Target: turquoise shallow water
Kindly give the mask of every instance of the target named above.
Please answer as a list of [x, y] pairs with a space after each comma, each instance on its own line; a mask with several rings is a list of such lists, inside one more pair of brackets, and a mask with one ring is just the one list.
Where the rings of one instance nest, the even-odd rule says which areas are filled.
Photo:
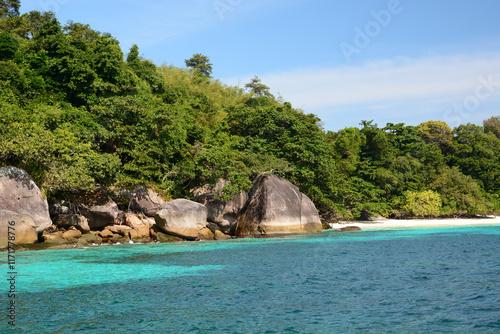
[[[6, 316], [7, 296], [2, 294], [3, 315], [0, 332], [39, 333], [446, 333], [500, 333], [500, 226], [425, 229], [377, 230], [348, 233], [325, 232], [319, 235], [298, 236], [272, 239], [244, 239], [214, 242], [191, 242], [166, 244], [104, 246], [86, 249], [29, 251], [16, 254], [17, 277], [16, 286], [17, 319], [15, 330], [8, 325]], [[5, 268], [6, 253], [0, 253]], [[9, 288], [4, 278], [4, 291]]]

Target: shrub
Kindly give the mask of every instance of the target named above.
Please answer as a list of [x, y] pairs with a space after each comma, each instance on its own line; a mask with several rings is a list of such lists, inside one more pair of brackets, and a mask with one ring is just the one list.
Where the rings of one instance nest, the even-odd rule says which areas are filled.
[[405, 200], [406, 198], [406, 203], [402, 209], [411, 215], [420, 217], [433, 216], [438, 215], [440, 211], [442, 203], [441, 202], [441, 196], [437, 193], [428, 189], [427, 191], [419, 192], [406, 191], [404, 194]]

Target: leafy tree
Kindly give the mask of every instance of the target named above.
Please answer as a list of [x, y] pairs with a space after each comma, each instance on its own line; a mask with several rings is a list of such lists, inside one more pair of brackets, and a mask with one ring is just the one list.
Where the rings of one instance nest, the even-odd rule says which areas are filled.
[[25, 39], [29, 39], [33, 38], [36, 32], [40, 27], [44, 23], [55, 18], [55, 14], [52, 12], [47, 12], [31, 11], [31, 12], [22, 14], [21, 16], [8, 16], [0, 19], [0, 32], [5, 32], [6, 31], [10, 32], [13, 36], [18, 37]]
[[494, 116], [496, 117], [491, 117], [490, 119], [483, 121], [484, 132], [487, 133], [493, 133], [496, 137], [500, 139], [500, 116]]
[[435, 216], [439, 214], [442, 203], [441, 202], [441, 198], [439, 194], [430, 190], [420, 192], [414, 192], [408, 191], [404, 193], [405, 199], [405, 204], [403, 208], [405, 211], [411, 215], [419, 217], [430, 217]]
[[362, 158], [369, 160], [379, 165], [392, 160], [394, 155], [389, 138], [388, 133], [383, 131], [383, 129], [378, 128], [377, 124], [372, 124], [372, 120], [368, 122], [364, 121], [362, 123], [363, 127], [360, 131], [366, 136], [366, 145], [364, 145], [361, 154]]
[[101, 34], [100, 32], [92, 29], [90, 27], [88, 24], [76, 23], [70, 20], [63, 28], [63, 31], [69, 36], [76, 40], [80, 39], [84, 41], [93, 41], [97, 39]]
[[485, 196], [484, 191], [472, 177], [464, 175], [455, 167], [451, 168], [444, 166], [440, 168], [437, 176], [430, 186], [431, 189], [441, 195], [442, 203], [442, 214], [448, 215], [459, 216], [466, 214], [475, 214], [484, 213], [490, 211], [493, 205]]
[[250, 82], [245, 85], [245, 88], [249, 89], [250, 91], [251, 92], [257, 96], [273, 97], [271, 93], [269, 91], [270, 88], [262, 83], [260, 79], [256, 76], [254, 76], [251, 80]]
[[[74, 133], [63, 127], [58, 127], [51, 131], [46, 128], [39, 122], [20, 122], [10, 122], [3, 127], [2, 136], [0, 143], [0, 156], [2, 163], [18, 166], [27, 170], [45, 190], [53, 193], [78, 189], [92, 190], [99, 184], [104, 186], [112, 184], [115, 180], [120, 163], [116, 156], [112, 154], [103, 154], [93, 151], [90, 143], [81, 142]], [[28, 116], [24, 114], [24, 117], [32, 120], [36, 119], [37, 115]]]
[[290, 170], [283, 171], [273, 167], [273, 172], [286, 177], [297, 185], [320, 206], [327, 210], [332, 208], [332, 195], [334, 191], [336, 165], [327, 145], [325, 135], [317, 125], [318, 118], [284, 106], [279, 107], [273, 106], [260, 109], [246, 108], [231, 111], [228, 121], [231, 133], [245, 137], [241, 145], [247, 154], [269, 155], [290, 163]]
[[444, 122], [440, 121], [430, 121], [422, 123], [418, 126], [418, 130], [421, 136], [427, 143], [431, 143], [437, 145], [442, 149], [447, 149], [451, 145], [452, 137], [452, 131], [448, 125]]
[[452, 145], [452, 152], [449, 157], [449, 165], [458, 167], [464, 174], [469, 175], [480, 182], [482, 187], [487, 191], [498, 193], [500, 190], [500, 139], [496, 137], [493, 133], [485, 133], [483, 127], [469, 123], [470, 124], [457, 126], [453, 131], [454, 139]]
[[349, 175], [356, 171], [361, 158], [360, 156], [362, 148], [366, 142], [366, 136], [357, 128], [346, 128], [337, 132], [336, 137], [332, 144], [332, 146], [336, 159], [339, 164], [340, 170]]
[[120, 80], [120, 76], [123, 70], [123, 54], [119, 46], [118, 41], [107, 36], [97, 36], [93, 42], [93, 68], [100, 79], [113, 84], [117, 84]]
[[0, 33], [0, 61], [3, 60], [8, 60], [13, 59], [19, 45], [18, 41], [8, 32], [2, 32], [4, 33]]
[[194, 54], [192, 58], [188, 59], [185, 60], [185, 63], [188, 68], [191, 68], [197, 71], [207, 78], [211, 78], [212, 68], [209, 57], [206, 56], [199, 53], [195, 54]]
[[[133, 45], [130, 50], [127, 56], [127, 64], [134, 72], [138, 77], [148, 83], [153, 92], [159, 94], [163, 94], [165, 91], [165, 81], [161, 77], [155, 64], [148, 60], [142, 59], [139, 55], [139, 49], [137, 45]], [[116, 42], [116, 49], [119, 50], [118, 45]]]
[[12, 61], [0, 61], [0, 85], [4, 90], [8, 90], [12, 92], [22, 100], [23, 99], [23, 95], [28, 87], [28, 83], [26, 78], [24, 74], [17, 64]]
[[133, 63], [139, 61], [139, 49], [137, 45], [135, 43], [130, 49], [129, 53], [127, 56], [127, 62], [129, 63]]
[[17, 16], [21, 13], [19, 13], [20, 5], [20, 1], [18, 0], [0, 0], [0, 19], [6, 16]]

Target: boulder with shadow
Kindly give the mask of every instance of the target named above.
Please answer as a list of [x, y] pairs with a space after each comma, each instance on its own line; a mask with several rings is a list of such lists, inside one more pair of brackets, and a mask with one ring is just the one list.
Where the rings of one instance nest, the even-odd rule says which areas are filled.
[[57, 216], [53, 224], [59, 227], [68, 228], [72, 226], [74, 227], [83, 233], [86, 234], [90, 232], [90, 229], [87, 218], [81, 215], [74, 214], [64, 214]]
[[34, 220], [29, 216], [25, 214], [21, 214], [7, 210], [0, 210], [0, 248], [8, 247], [9, 241], [15, 245], [22, 244], [30, 244], [38, 241], [38, 234]]
[[27, 172], [18, 168], [9, 166], [0, 168], [0, 209], [7, 210], [23, 215], [29, 215], [35, 223], [37, 232], [40, 233], [44, 230], [52, 225], [49, 212], [49, 207], [47, 201], [43, 196], [40, 190]]
[[199, 231], [207, 226], [207, 208], [203, 205], [199, 203], [184, 199], [177, 199], [160, 205], [160, 210], [155, 215], [155, 221], [157, 226], [166, 233], [175, 236], [190, 240], [194, 240], [198, 237]]
[[266, 175], [262, 174], [255, 179], [250, 190], [248, 200], [240, 216], [237, 221], [236, 231], [236, 235], [241, 236], [267, 236], [289, 234], [294, 234], [317, 233], [322, 231], [322, 226], [318, 212], [312, 201], [294, 185], [288, 181], [275, 175]]
[[84, 216], [88, 219], [88, 224], [90, 229], [94, 230], [99, 229], [108, 225], [113, 225], [117, 219], [119, 213], [119, 209], [116, 203], [113, 200], [109, 199], [107, 200], [102, 200], [93, 204], [81, 204], [79, 207], [82, 214]]
[[204, 204], [207, 208], [207, 221], [217, 224], [222, 232], [232, 234], [236, 226], [235, 222], [239, 215], [247, 200], [247, 193], [243, 192], [232, 194], [232, 198], [226, 201], [220, 199], [219, 197], [224, 187], [230, 183], [229, 181], [221, 180], [212, 187], [210, 185], [206, 185], [193, 191], [194, 200], [199, 203]]
[[141, 212], [145, 215], [153, 218], [157, 211], [159, 211], [160, 205], [164, 203], [163, 199], [152, 189], [146, 186], [141, 186], [136, 187], [133, 192], [131, 200], [129, 205], [130, 209], [136, 211]]

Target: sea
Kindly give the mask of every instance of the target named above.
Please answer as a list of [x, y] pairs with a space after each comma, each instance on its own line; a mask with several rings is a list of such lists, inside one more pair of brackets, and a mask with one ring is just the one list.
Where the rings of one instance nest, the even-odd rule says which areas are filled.
[[[500, 226], [393, 229], [373, 229], [356, 232], [342, 232], [326, 231], [320, 234], [274, 238], [250, 238], [221, 241], [186, 242], [163, 244], [130, 244], [92, 247], [84, 249], [59, 249], [15, 252], [15, 297], [8, 298], [11, 287], [6, 252], [0, 253], [3, 268], [0, 333], [282, 333], [500, 333]], [[14, 315], [9, 309], [13, 299], [15, 307]]]

